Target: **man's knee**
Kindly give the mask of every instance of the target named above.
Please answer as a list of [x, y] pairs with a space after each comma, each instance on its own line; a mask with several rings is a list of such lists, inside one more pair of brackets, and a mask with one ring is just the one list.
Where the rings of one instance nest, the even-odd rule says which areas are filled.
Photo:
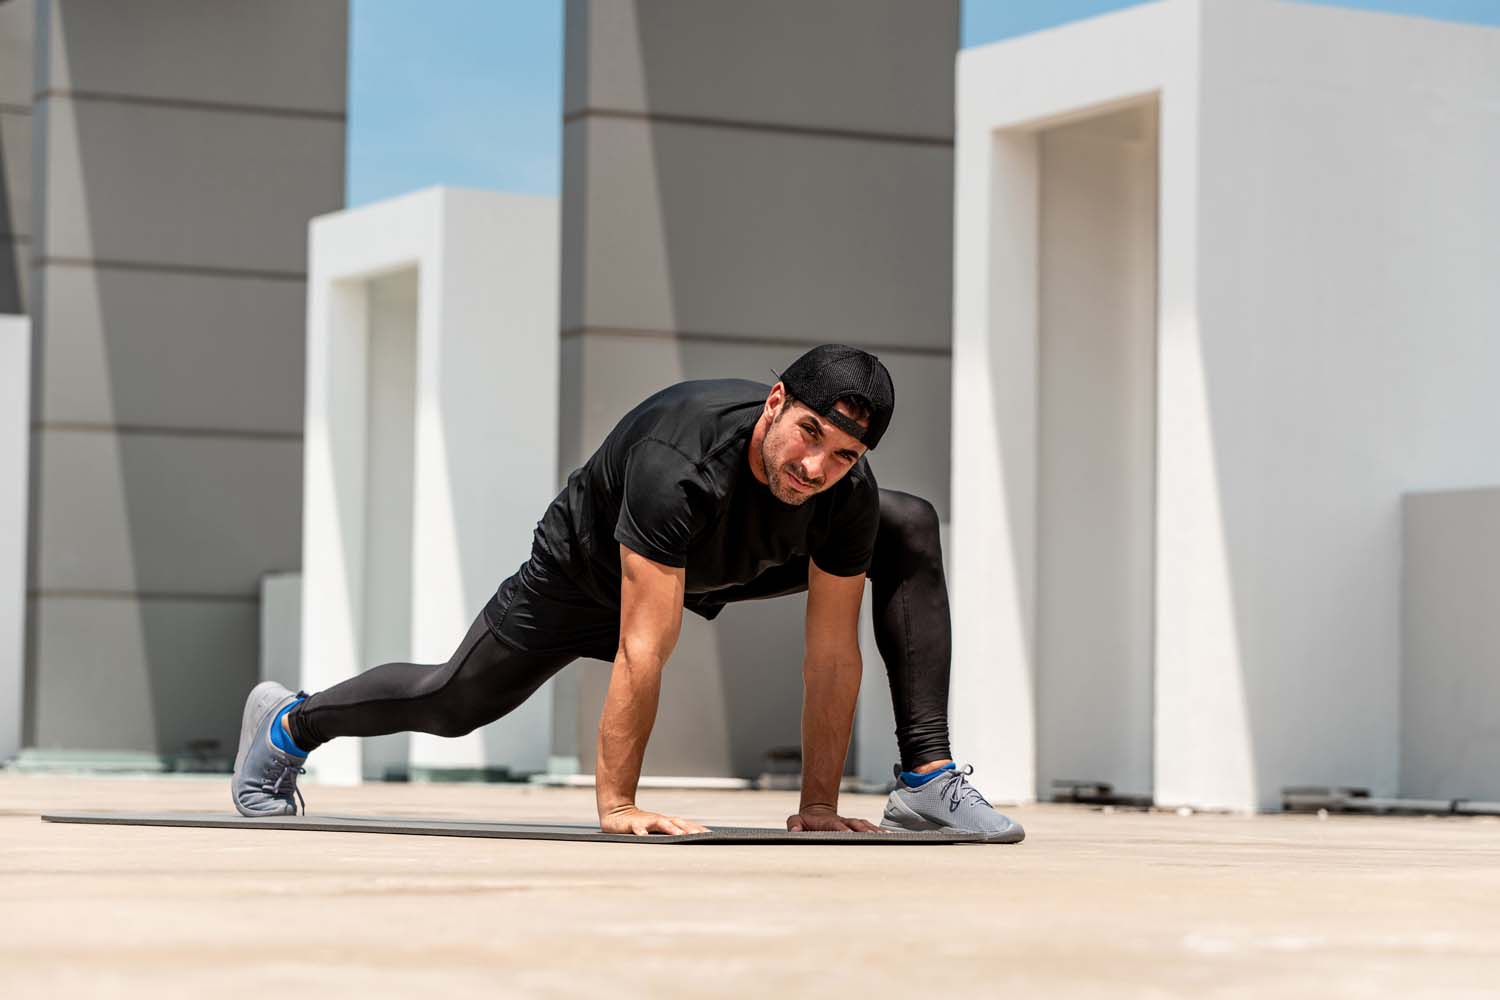
[[437, 736], [448, 738], [455, 738], [465, 736], [477, 729], [483, 723], [473, 718], [472, 714], [466, 711], [461, 706], [441, 708], [431, 714], [428, 720], [428, 731]]
[[895, 490], [880, 490], [880, 531], [900, 537], [908, 546], [938, 545], [938, 509], [921, 497], [899, 492]]
[[479, 717], [478, 707], [473, 699], [464, 697], [459, 689], [448, 679], [448, 683], [424, 685], [429, 689], [418, 693], [421, 706], [421, 731], [447, 738], [455, 738], [468, 735], [490, 719]]
[[888, 570], [906, 575], [925, 565], [940, 568], [942, 559], [938, 516], [932, 504], [921, 497], [893, 490], [880, 489], [880, 518], [875, 555], [869, 575], [873, 578]]
[[454, 686], [444, 687], [439, 698], [427, 707], [424, 730], [438, 736], [453, 738], [464, 736], [507, 715], [528, 699], [546, 678], [542, 677], [536, 683], [510, 689], [475, 692], [471, 686], [465, 691]]

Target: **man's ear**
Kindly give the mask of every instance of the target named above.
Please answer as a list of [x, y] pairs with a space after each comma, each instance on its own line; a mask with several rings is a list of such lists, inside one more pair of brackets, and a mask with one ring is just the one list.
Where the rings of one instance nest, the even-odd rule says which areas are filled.
[[773, 420], [785, 406], [787, 397], [783, 384], [779, 380], [772, 388], [766, 403], [766, 410], [771, 416]]

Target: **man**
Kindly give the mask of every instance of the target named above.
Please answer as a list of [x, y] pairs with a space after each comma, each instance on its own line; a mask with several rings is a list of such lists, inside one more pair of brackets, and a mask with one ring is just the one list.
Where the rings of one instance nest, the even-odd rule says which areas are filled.
[[946, 714], [951, 635], [936, 516], [926, 500], [878, 487], [864, 454], [877, 445], [893, 413], [894, 389], [887, 368], [868, 352], [826, 344], [798, 358], [772, 387], [738, 379], [685, 382], [656, 393], [625, 416], [583, 467], [575, 471], [536, 527], [531, 558], [498, 588], [446, 665], [381, 665], [307, 698], [270, 682], [256, 686], [247, 702], [231, 789], [237, 807], [247, 817], [295, 812], [296, 779], [308, 754], [330, 738], [416, 731], [457, 737], [507, 714], [573, 659], [584, 655], [614, 662], [596, 744], [596, 796], [601, 830], [614, 833], [694, 833], [707, 829], [694, 821], [641, 810], [634, 801], [642, 760], [657, 709], [661, 673], [677, 641], [684, 607], [712, 620], [727, 603], [807, 591], [800, 811], [786, 820], [789, 830], [878, 831], [872, 822], [838, 815], [837, 801], [862, 671], [857, 630], [865, 577], [872, 578], [876, 639], [890, 679], [902, 762], [882, 820], [886, 829], [961, 831], [1008, 843], [1023, 839], [1021, 827], [994, 810], [950, 758]]

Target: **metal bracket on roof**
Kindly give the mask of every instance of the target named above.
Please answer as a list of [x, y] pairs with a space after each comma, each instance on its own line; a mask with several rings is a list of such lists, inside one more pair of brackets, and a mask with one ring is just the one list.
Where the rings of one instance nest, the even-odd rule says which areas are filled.
[[1085, 781], [1069, 779], [1054, 779], [1052, 783], [1051, 802], [1100, 806], [1150, 809], [1155, 803], [1151, 795], [1116, 793], [1111, 783], [1102, 781]]
[[1355, 787], [1321, 786], [1290, 786], [1282, 788], [1282, 810], [1289, 812], [1319, 812], [1376, 815], [1431, 815], [1500, 816], [1500, 802], [1484, 802], [1458, 798], [1450, 799], [1381, 798], [1371, 796], [1368, 789]]

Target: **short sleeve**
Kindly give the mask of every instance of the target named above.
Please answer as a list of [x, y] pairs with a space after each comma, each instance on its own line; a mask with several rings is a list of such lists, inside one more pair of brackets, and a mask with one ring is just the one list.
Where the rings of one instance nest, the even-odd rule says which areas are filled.
[[614, 532], [615, 541], [652, 560], [673, 567], [685, 567], [689, 545], [706, 522], [706, 502], [695, 467], [687, 457], [667, 443], [648, 438], [638, 441], [627, 455], [620, 509]]
[[841, 504], [833, 512], [829, 530], [822, 541], [810, 555], [817, 567], [826, 573], [837, 576], [854, 576], [866, 573], [871, 563], [880, 516], [878, 488], [872, 478], [850, 475], [848, 479], [851, 488]]

